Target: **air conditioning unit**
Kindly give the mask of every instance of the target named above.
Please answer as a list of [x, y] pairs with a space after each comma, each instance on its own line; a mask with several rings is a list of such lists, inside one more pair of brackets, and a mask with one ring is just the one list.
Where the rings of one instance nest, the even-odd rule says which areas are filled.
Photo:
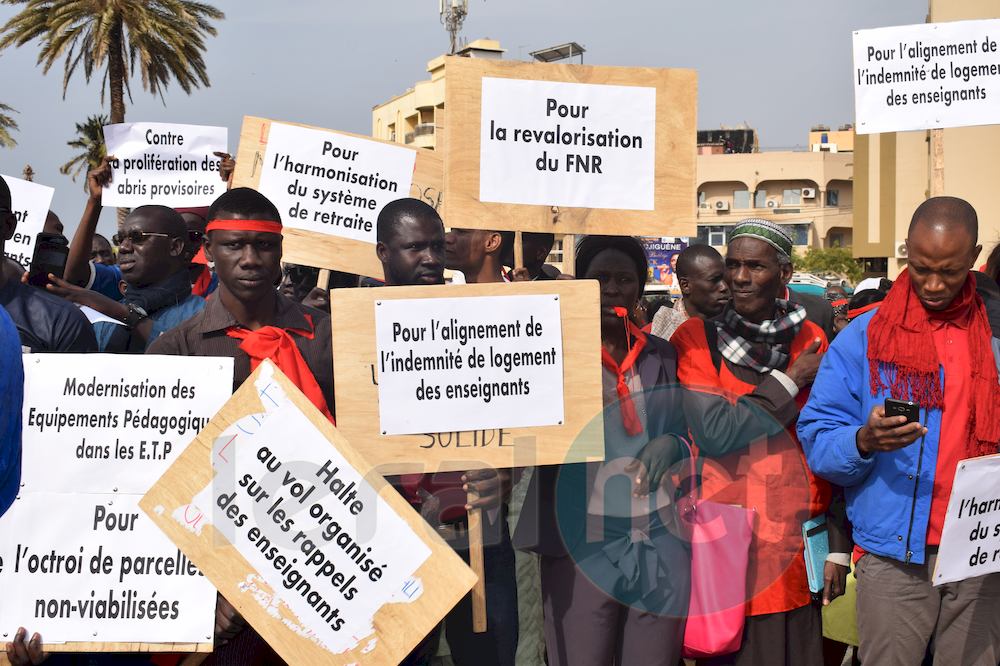
[[801, 192], [801, 197], [804, 199], [816, 199], [816, 192], [815, 188], [803, 188]]
[[716, 210], [721, 211], [727, 211], [730, 209], [730, 205], [728, 201], [718, 201], [714, 204]]
[[699, 206], [700, 209], [708, 209], [711, 207], [706, 203], [700, 203]]
[[897, 258], [904, 259], [908, 257], [907, 245], [904, 243], [897, 244], [895, 256]]
[[770, 208], [774, 208], [778, 207], [778, 203], [777, 200], [772, 199], [767, 201], [767, 207]]

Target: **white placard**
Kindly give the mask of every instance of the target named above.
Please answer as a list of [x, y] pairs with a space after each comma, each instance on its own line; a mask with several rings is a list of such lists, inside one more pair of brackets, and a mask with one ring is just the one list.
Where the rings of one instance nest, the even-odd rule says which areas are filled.
[[654, 210], [656, 88], [524, 80], [483, 77], [482, 84], [480, 183], [480, 200], [486, 202], [635, 210]]
[[0, 639], [9, 642], [19, 625], [41, 634], [47, 644], [70, 642], [211, 643], [214, 630], [216, 590], [138, 507], [139, 495], [60, 493], [23, 493], [0, 519], [0, 589], [4, 590], [0, 610]]
[[100, 354], [33, 354], [24, 356], [25, 385], [23, 409], [23, 492], [145, 493], [232, 394], [233, 360], [228, 358]]
[[390, 201], [409, 196], [416, 157], [414, 150], [332, 132], [271, 122], [258, 189], [273, 201], [281, 214], [284, 226], [314, 232], [340, 236], [374, 244], [376, 240], [376, 222], [379, 211]]
[[933, 580], [934, 586], [1000, 571], [1000, 454], [983, 457], [963, 460], [958, 465], [944, 523]]
[[[194, 497], [191, 504], [176, 511], [174, 518], [183, 523], [185, 513], [211, 517], [191, 528], [198, 532], [210, 522], [256, 570], [265, 587], [252, 575], [241, 587], [269, 608], [284, 603], [295, 615], [299, 623], [290, 629], [307, 636], [334, 654], [351, 649], [374, 632], [373, 617], [384, 604], [412, 601], [420, 592], [420, 583], [411, 577], [431, 555], [430, 550], [406, 522], [380, 496], [370, 481], [385, 483], [379, 475], [370, 480], [356, 470], [269, 377], [274, 367], [268, 365], [255, 384], [266, 412], [245, 418], [224, 431], [213, 443], [213, 482]], [[259, 594], [264, 589], [274, 590], [274, 597]]]
[[562, 337], [559, 296], [545, 295], [419, 299], [376, 301], [375, 312], [380, 429], [383, 435], [413, 434], [557, 425], [564, 421]]
[[923, 24], [855, 31], [853, 41], [856, 132], [862, 134], [994, 124], [1000, 123], [1000, 19]]
[[103, 127], [108, 156], [114, 155], [112, 183], [104, 188], [102, 203], [106, 206], [133, 207], [149, 204], [157, 204], [171, 207], [208, 206], [227, 189], [227, 183], [221, 179], [218, 171], [219, 159], [213, 152], [227, 152], [227, 128], [221, 127], [158, 123], [125, 123]]
[[12, 208], [17, 222], [13, 237], [5, 242], [4, 252], [6, 256], [16, 261], [26, 269], [30, 266], [37, 234], [42, 232], [54, 192], [53, 188], [5, 175], [1, 175], [11, 191]]

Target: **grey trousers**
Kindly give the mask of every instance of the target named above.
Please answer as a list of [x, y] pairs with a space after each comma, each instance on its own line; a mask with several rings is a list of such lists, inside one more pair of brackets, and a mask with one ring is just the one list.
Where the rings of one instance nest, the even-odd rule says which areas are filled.
[[861, 662], [867, 666], [909, 666], [921, 663], [929, 646], [934, 653], [934, 666], [996, 666], [1000, 660], [1000, 574], [987, 575], [934, 588], [930, 582], [938, 552], [929, 550], [926, 565], [910, 564], [868, 553], [857, 564], [857, 611]]

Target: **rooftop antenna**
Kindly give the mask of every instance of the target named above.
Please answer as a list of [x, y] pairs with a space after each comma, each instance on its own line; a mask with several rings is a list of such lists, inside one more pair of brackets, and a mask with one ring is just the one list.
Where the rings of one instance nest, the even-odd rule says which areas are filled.
[[458, 35], [461, 29], [463, 23], [468, 14], [468, 0], [439, 0], [439, 11], [441, 23], [445, 26], [450, 35], [450, 54], [455, 55], [458, 43]]

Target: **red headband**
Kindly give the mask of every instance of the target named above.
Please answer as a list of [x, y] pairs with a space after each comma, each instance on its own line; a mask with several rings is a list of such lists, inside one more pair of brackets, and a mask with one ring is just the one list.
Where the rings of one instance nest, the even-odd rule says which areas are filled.
[[222, 219], [213, 219], [208, 224], [206, 228], [206, 233], [217, 230], [226, 231], [246, 231], [282, 234], [282, 226], [280, 222], [265, 220], [244, 220]]
[[854, 309], [848, 311], [848, 319], [852, 320], [860, 315], [875, 309], [879, 307], [882, 303], [882, 301], [876, 301], [860, 308]]

